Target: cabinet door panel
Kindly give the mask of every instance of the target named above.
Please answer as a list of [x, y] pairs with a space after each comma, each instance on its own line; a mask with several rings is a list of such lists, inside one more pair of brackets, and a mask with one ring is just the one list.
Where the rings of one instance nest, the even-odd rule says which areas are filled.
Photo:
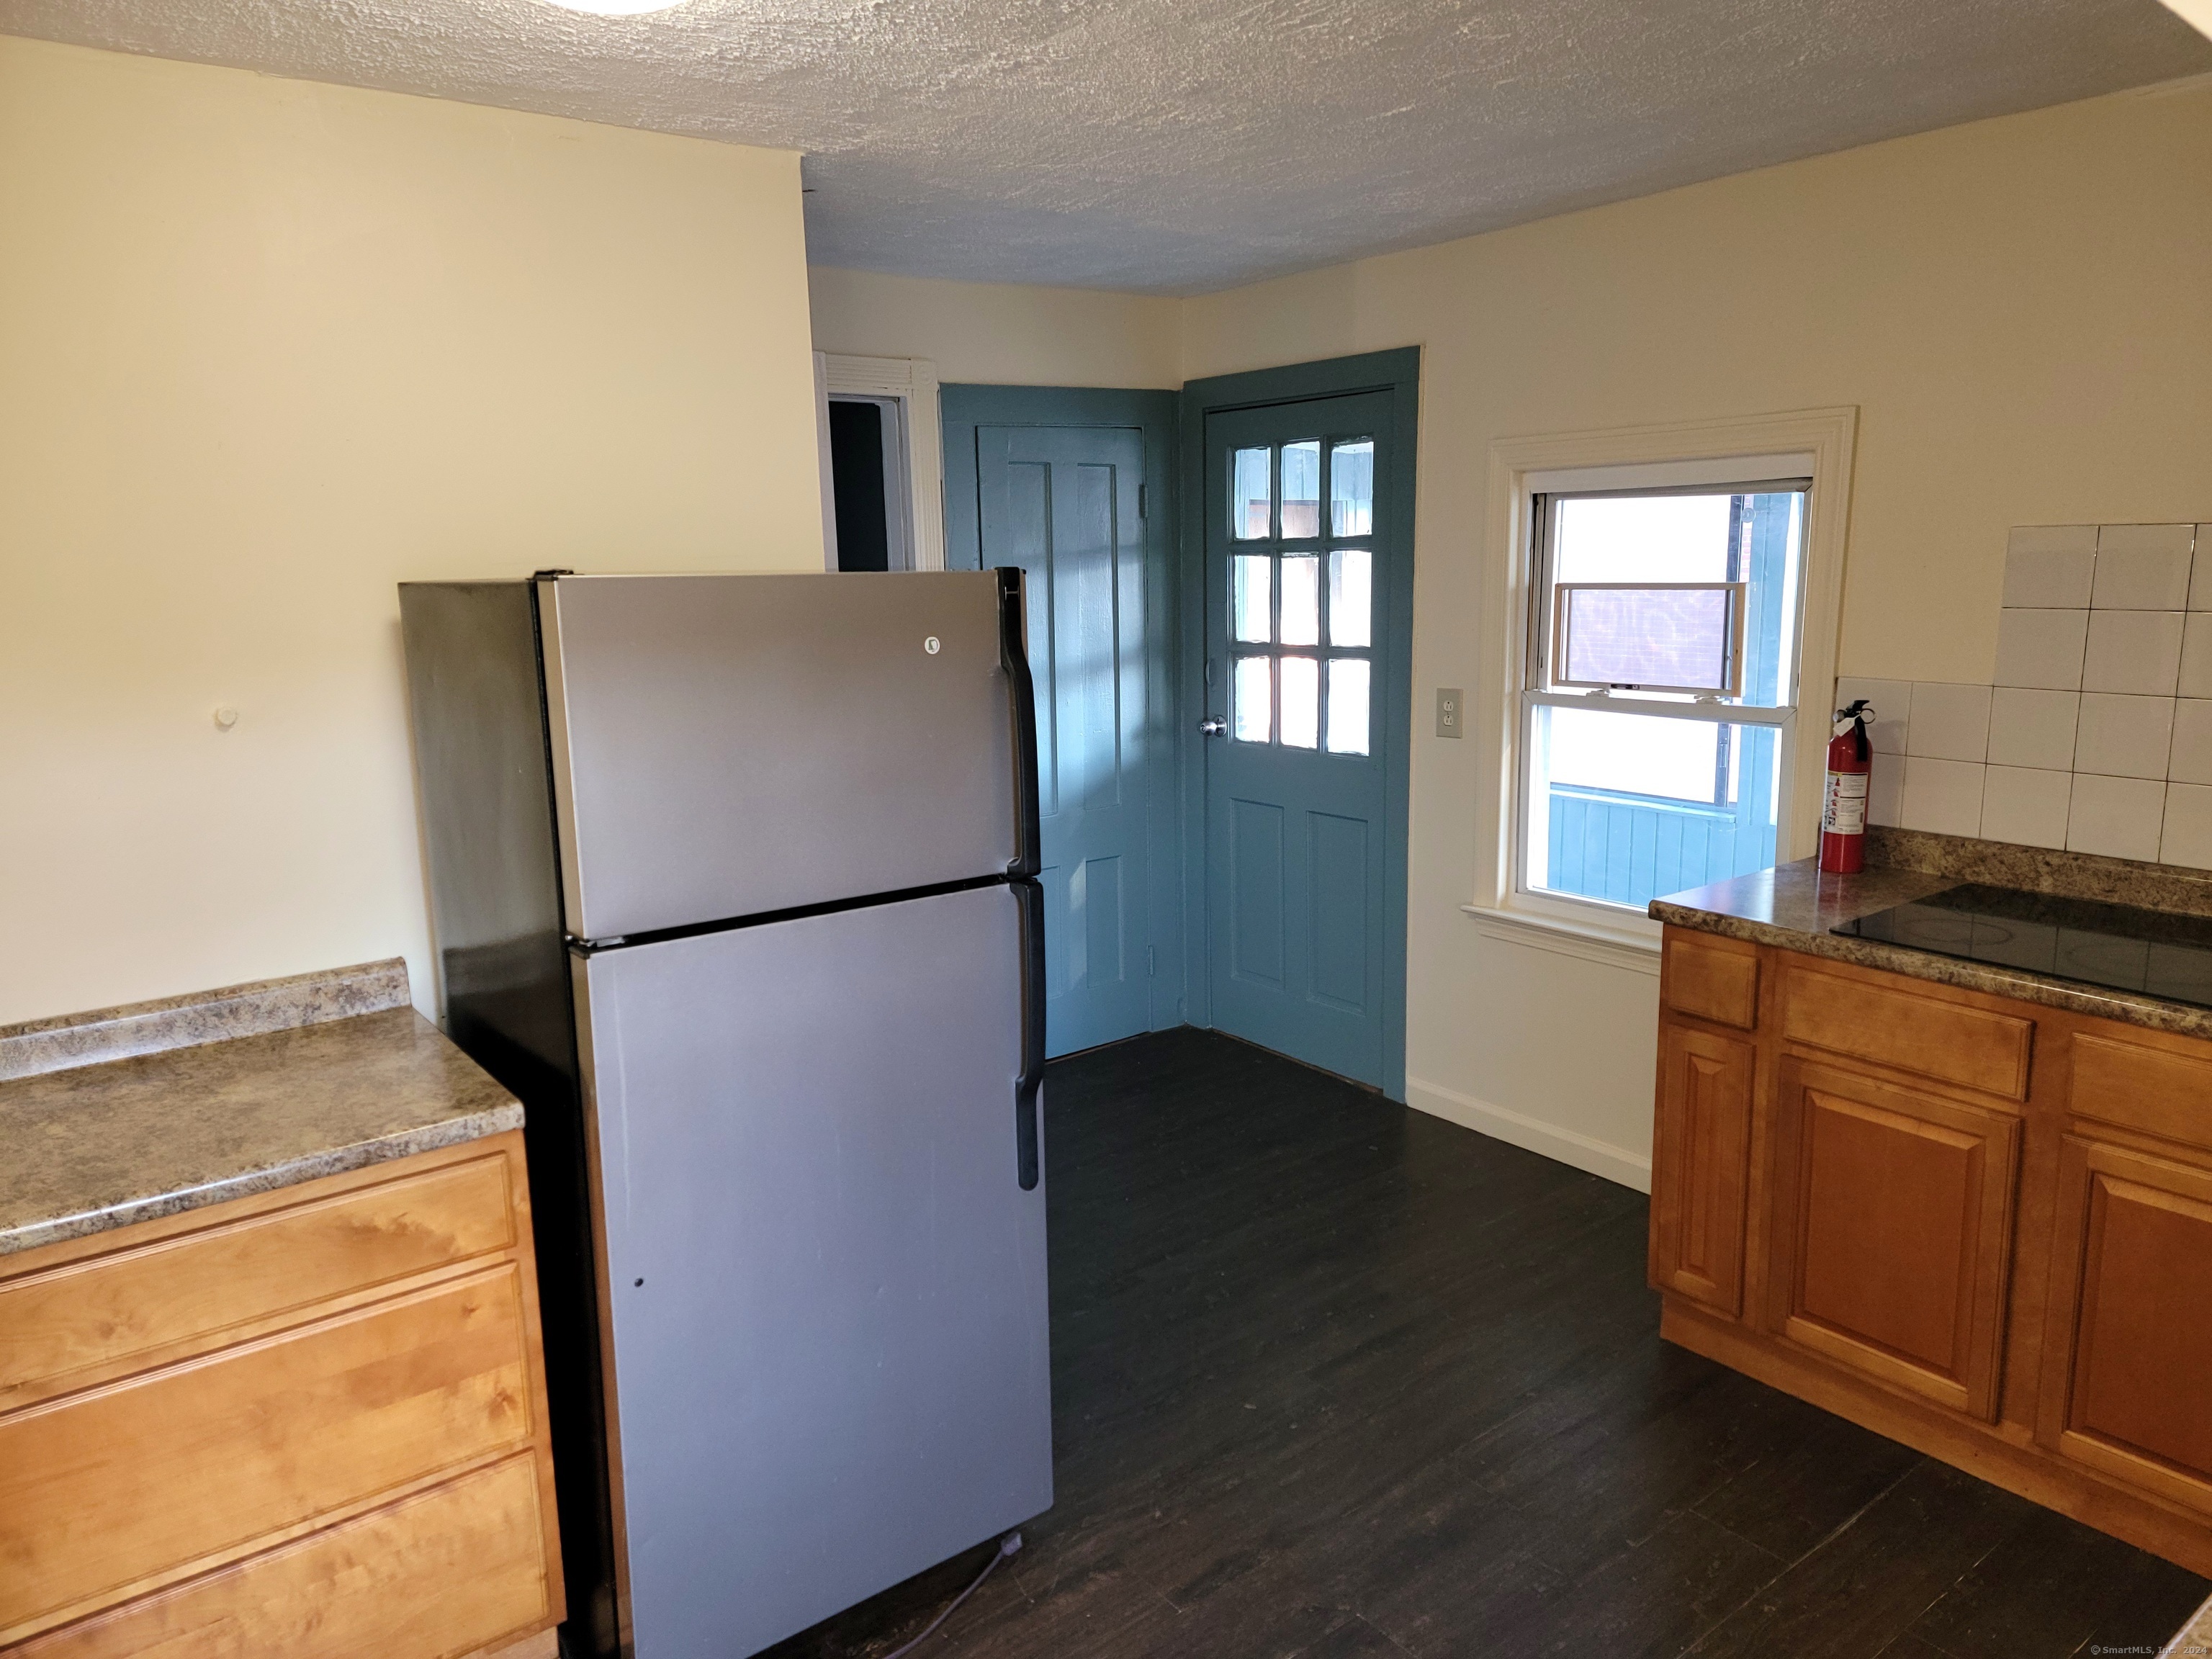
[[1693, 1030], [1663, 1027], [1656, 1131], [1650, 1275], [1655, 1287], [1684, 1296], [1734, 1318], [1741, 1313], [1749, 1133], [1755, 1054], [1751, 1044]]
[[1998, 1353], [2020, 1127], [2018, 1119], [1791, 1058], [1782, 1065], [1780, 1221], [1777, 1232], [1787, 1257], [1781, 1325], [1785, 1337], [1855, 1369], [1985, 1419], [1994, 1416], [1997, 1400]]
[[2198, 1509], [2212, 1511], [2212, 1328], [2202, 1313], [2212, 1302], [2212, 1172], [2071, 1136], [2063, 1144], [2051, 1330], [2072, 1338], [2051, 1343], [2043, 1393], [2042, 1437], [2070, 1457]]

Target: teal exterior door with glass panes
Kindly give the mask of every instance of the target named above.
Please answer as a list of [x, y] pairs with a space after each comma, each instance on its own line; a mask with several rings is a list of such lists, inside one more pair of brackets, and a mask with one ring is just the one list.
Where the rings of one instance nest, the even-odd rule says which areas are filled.
[[1347, 1077], [1381, 1086], [1385, 1082], [1385, 873], [1389, 823], [1382, 696], [1395, 680], [1380, 601], [1390, 582], [1391, 540], [1378, 534], [1378, 443], [1387, 444], [1393, 408], [1388, 392], [1369, 392], [1208, 414], [1205, 428], [1207, 883], [1212, 1024], [1219, 1028]]
[[1792, 714], [1806, 487], [1795, 482], [1748, 487], [1540, 495], [1536, 500], [1529, 686], [1525, 697], [1523, 886], [1642, 909], [1652, 897], [1771, 866], [1776, 860], [1781, 736]]

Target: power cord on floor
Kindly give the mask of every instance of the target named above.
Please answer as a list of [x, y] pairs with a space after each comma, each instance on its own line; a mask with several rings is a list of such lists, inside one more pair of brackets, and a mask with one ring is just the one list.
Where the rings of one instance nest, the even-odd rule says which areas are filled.
[[980, 1588], [1000, 1563], [1018, 1553], [1022, 1547], [1022, 1536], [1017, 1529], [1000, 1539], [998, 1549], [975, 1579], [918, 1635], [881, 1659], [902, 1659], [915, 1652], [945, 1624], [955, 1611]]

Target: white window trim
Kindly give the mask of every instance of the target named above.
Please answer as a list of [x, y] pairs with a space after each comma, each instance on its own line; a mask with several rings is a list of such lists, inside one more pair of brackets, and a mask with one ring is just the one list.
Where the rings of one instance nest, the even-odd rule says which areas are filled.
[[[1477, 754], [1490, 769], [1478, 802], [1476, 893], [1463, 908], [1484, 934], [1527, 943], [1530, 928], [1549, 928], [1596, 957], [1633, 967], [1656, 951], [1661, 928], [1649, 918], [1593, 901], [1516, 891], [1522, 704], [1530, 621], [1532, 497], [1547, 490], [1626, 489], [1810, 477], [1801, 555], [1802, 575], [1797, 705], [1817, 709], [1830, 695], [1835, 678], [1857, 410], [1840, 406], [1769, 415], [1500, 439], [1491, 445], [1482, 589], [1489, 672], [1479, 684], [1472, 724], [1485, 741]], [[1787, 861], [1815, 850], [1825, 754], [1826, 723], [1791, 721], [1784, 725], [1778, 857]]]
[[915, 570], [945, 569], [942, 452], [939, 386], [934, 363], [930, 360], [853, 356], [817, 352], [814, 356], [825, 570], [837, 569], [828, 409], [830, 396], [836, 392], [896, 398], [902, 406], [908, 496], [906, 506]]

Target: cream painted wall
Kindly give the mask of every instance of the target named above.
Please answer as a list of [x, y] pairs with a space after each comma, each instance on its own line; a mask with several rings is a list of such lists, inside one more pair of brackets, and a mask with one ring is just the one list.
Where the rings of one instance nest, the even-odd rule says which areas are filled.
[[941, 382], [1157, 388], [1180, 386], [1180, 301], [1099, 291], [937, 281], [817, 267], [810, 271], [815, 349], [834, 354], [930, 359]]
[[[819, 568], [821, 529], [797, 156], [11, 39], [0, 39], [0, 892], [9, 946], [0, 964], [0, 1022], [404, 953], [425, 1007], [433, 992], [398, 635], [395, 584], [406, 579], [522, 574], [535, 568]], [[240, 711], [228, 733], [210, 720], [218, 703]]]
[[1649, 1154], [1656, 982], [1650, 975], [1480, 936], [1461, 909], [1496, 845], [1481, 805], [1498, 766], [1498, 708], [1476, 705], [1470, 740], [1427, 737], [1433, 687], [1489, 684], [1479, 590], [1487, 447], [1497, 437], [1850, 404], [1861, 409], [1841, 653], [1845, 674], [1986, 682], [1992, 669], [2005, 532], [2012, 524], [2212, 518], [2212, 84], [2198, 82], [1925, 134], [1449, 244], [1360, 262], [1185, 303], [1181, 364], [1188, 377], [1416, 343], [1425, 349], [1418, 534], [1409, 944], [1408, 1066], [1413, 1103], [1622, 1179]]

